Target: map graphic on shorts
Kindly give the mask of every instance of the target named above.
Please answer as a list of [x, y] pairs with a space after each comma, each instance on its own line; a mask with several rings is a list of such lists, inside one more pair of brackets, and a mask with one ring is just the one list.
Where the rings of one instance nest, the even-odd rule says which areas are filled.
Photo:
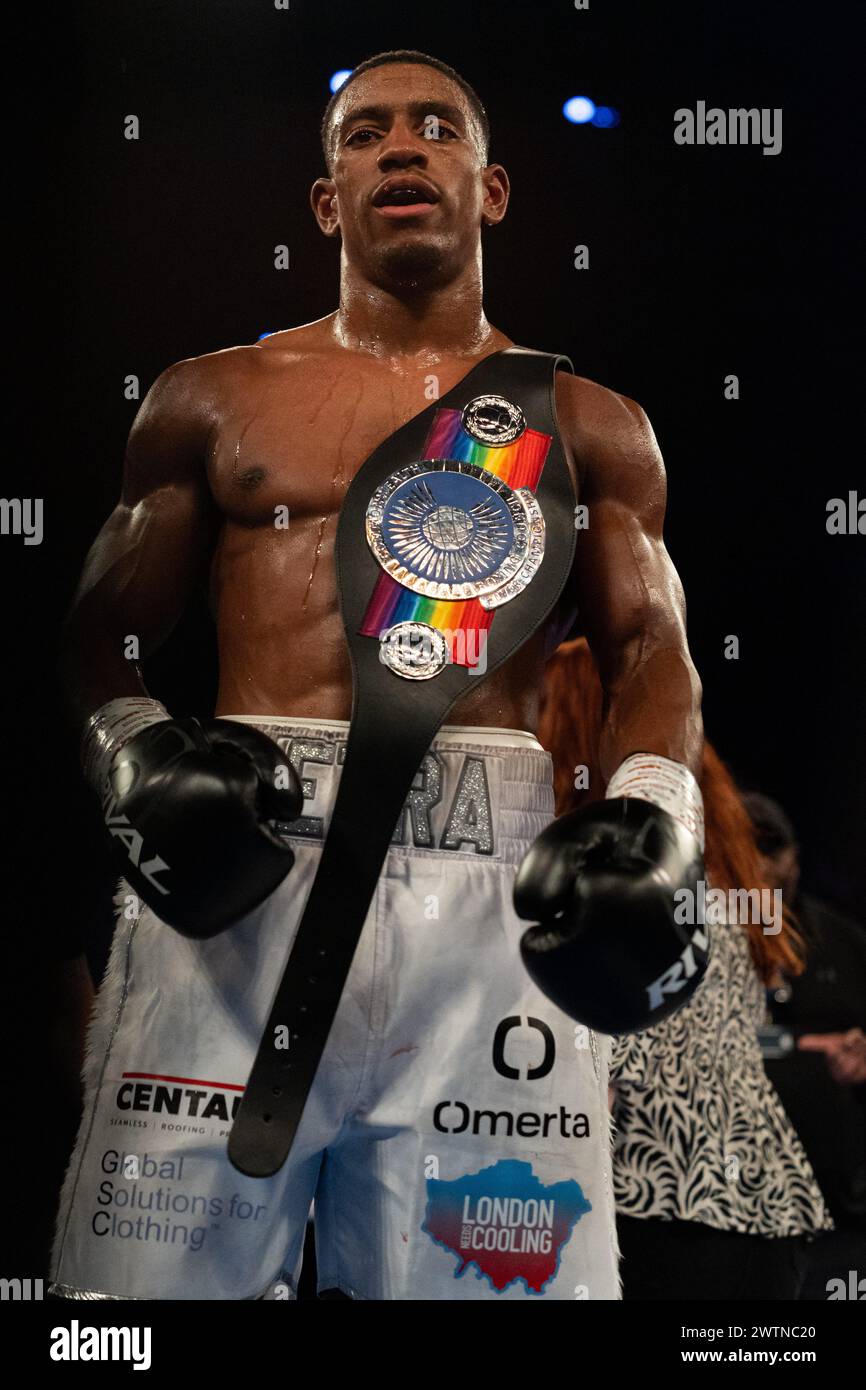
[[541, 1294], [558, 1269], [561, 1253], [579, 1219], [592, 1209], [579, 1184], [572, 1179], [546, 1185], [536, 1177], [529, 1162], [503, 1159], [479, 1172], [450, 1181], [427, 1179], [428, 1201], [422, 1230], [457, 1259], [456, 1279], [474, 1265], [477, 1277], [485, 1277], [497, 1293], [505, 1290], [511, 1284], [522, 1280], [528, 1292]]

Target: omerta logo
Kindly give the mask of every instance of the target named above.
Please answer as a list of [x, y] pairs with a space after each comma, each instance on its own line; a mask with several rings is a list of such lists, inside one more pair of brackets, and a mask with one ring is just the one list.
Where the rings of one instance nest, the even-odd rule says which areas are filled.
[[148, 1327], [80, 1327], [78, 1320], [73, 1320], [69, 1327], [54, 1327], [51, 1332], [50, 1358], [56, 1361], [132, 1361], [134, 1370], [145, 1370], [151, 1367], [151, 1340], [152, 1330]]
[[563, 1105], [556, 1111], [539, 1112], [527, 1111], [516, 1113], [509, 1110], [498, 1111], [473, 1109], [463, 1100], [445, 1100], [436, 1104], [433, 1114], [433, 1125], [438, 1132], [451, 1134], [466, 1133], [488, 1137], [511, 1136], [548, 1138], [551, 1132], [565, 1138], [589, 1138], [591, 1132], [587, 1114], [583, 1112], [568, 1112]]
[[[514, 1028], [522, 1028], [524, 1021], [520, 1016], [509, 1016], [499, 1023], [495, 1032], [492, 1051], [493, 1066], [497, 1073], [509, 1079], [518, 1080], [522, 1078], [520, 1069], [508, 1064], [505, 1059], [505, 1040]], [[544, 1077], [551, 1071], [555, 1058], [555, 1041], [552, 1031], [543, 1020], [530, 1016], [525, 1020], [526, 1026], [540, 1034], [543, 1040], [544, 1048], [543, 1057], [539, 1063], [526, 1069], [525, 1080], [535, 1080]]]

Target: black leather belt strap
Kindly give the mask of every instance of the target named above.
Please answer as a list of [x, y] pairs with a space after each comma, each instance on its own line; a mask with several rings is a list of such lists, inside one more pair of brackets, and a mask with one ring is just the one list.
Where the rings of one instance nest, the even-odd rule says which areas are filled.
[[[573, 487], [556, 428], [554, 397], [555, 368], [574, 369], [567, 358], [512, 347], [484, 359], [448, 393], [389, 437], [366, 461], [350, 485], [339, 518], [336, 546], [338, 588], [353, 670], [353, 710], [344, 766], [320, 862], [229, 1140], [229, 1159], [242, 1174], [265, 1177], [275, 1173], [286, 1160], [321, 1058], [388, 848], [413, 778], [451, 706], [506, 661], [544, 621], [558, 599], [571, 569], [575, 543]], [[373, 491], [395, 470], [421, 458], [434, 411], [441, 408], [461, 408], [478, 394], [500, 394], [521, 408], [529, 426], [553, 437], [536, 495], [547, 526], [545, 552], [540, 568], [525, 590], [497, 610], [487, 638], [485, 676], [473, 676], [463, 666], [447, 665], [439, 675], [424, 681], [402, 679], [379, 660], [379, 642], [358, 632], [380, 568], [365, 539], [365, 515]], [[288, 1029], [289, 1048], [276, 1047], [277, 1029]]]

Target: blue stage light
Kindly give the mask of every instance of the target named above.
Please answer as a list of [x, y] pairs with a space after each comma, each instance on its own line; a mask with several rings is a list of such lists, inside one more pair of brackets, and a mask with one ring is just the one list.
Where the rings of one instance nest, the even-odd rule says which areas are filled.
[[329, 83], [330, 90], [333, 94], [344, 84], [351, 74], [351, 70], [347, 69], [343, 69], [335, 72], [332, 76]]
[[592, 100], [583, 96], [575, 96], [566, 101], [562, 109], [564, 117], [570, 122], [580, 124], [592, 121], [596, 111], [596, 106]]
[[592, 118], [592, 124], [600, 128], [612, 128], [618, 125], [620, 119], [619, 114], [615, 109], [605, 106], [598, 106]]

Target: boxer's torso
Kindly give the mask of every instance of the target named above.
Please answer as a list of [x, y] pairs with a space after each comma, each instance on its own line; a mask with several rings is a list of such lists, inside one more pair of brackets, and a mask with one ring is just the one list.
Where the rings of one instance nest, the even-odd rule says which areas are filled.
[[[395, 360], [339, 346], [334, 337], [331, 318], [274, 335], [261, 343], [200, 359], [206, 378], [210, 424], [207, 465], [208, 481], [219, 515], [219, 532], [210, 567], [210, 591], [219, 644], [220, 681], [216, 712], [348, 719], [351, 712], [351, 674], [337, 597], [334, 550], [338, 514], [348, 486], [367, 457], [384, 439], [456, 385], [483, 357], [512, 344], [495, 330], [480, 352], [460, 357], [439, 355]], [[451, 722], [535, 730], [545, 642], [542, 631], [487, 681], [467, 676], [467, 694], [452, 711]], [[569, 623], [568, 600], [554, 616], [558, 628]], [[572, 466], [566, 437], [562, 442]]]

